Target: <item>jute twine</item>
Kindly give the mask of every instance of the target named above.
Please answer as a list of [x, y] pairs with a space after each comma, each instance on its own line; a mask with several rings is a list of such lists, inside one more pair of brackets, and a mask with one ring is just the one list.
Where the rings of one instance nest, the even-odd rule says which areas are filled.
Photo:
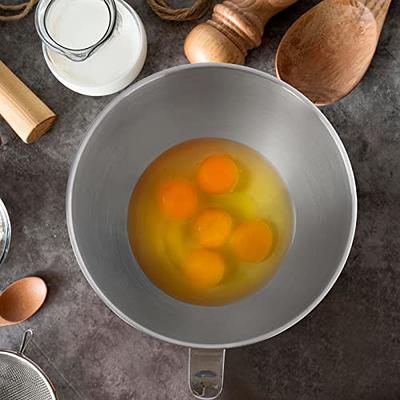
[[195, 0], [191, 7], [183, 8], [174, 8], [169, 5], [166, 0], [147, 0], [147, 2], [153, 11], [162, 19], [172, 21], [186, 21], [198, 19], [204, 15], [208, 9], [210, 5], [210, 0]]
[[[210, 0], [195, 0], [192, 6], [184, 8], [174, 8], [169, 5], [166, 0], [147, 0], [148, 3], [152, 10], [162, 19], [172, 21], [187, 21], [197, 19], [203, 16], [210, 6]], [[14, 5], [0, 3], [0, 11], [3, 11], [7, 13], [11, 13], [11, 15], [0, 15], [0, 22], [13, 21], [18, 21], [25, 17], [38, 2], [38, 0], [29, 0], [26, 2]]]
[[38, 2], [38, 0], [30, 0], [26, 2], [14, 5], [4, 4], [0, 4], [0, 11], [11, 13], [11, 15], [0, 15], [0, 22], [15, 21], [20, 20], [25, 17]]

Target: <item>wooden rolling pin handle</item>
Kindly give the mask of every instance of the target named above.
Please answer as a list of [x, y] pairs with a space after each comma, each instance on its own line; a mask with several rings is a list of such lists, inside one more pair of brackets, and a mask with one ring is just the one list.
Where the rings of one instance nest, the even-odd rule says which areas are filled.
[[51, 128], [55, 121], [56, 117], [53, 111], [44, 104], [4, 63], [0, 61], [0, 114], [25, 143], [31, 143], [39, 138]]
[[184, 52], [190, 63], [207, 62], [218, 62], [244, 64], [247, 51], [260, 45], [265, 25], [272, 16], [296, 2], [298, 0], [227, 0], [222, 3], [215, 5], [211, 19], [197, 26], [191, 31], [186, 39], [184, 46]]

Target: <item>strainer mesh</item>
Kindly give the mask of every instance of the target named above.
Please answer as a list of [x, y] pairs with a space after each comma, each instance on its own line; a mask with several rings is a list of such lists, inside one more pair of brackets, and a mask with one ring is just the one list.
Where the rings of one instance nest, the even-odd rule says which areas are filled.
[[52, 389], [44, 376], [36, 368], [23, 358], [11, 353], [0, 353], [0, 400], [57, 400]]

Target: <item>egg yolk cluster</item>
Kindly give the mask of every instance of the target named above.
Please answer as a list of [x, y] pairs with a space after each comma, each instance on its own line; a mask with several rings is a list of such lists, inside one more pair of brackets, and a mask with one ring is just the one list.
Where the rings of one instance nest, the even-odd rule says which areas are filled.
[[205, 159], [200, 165], [197, 171], [195, 184], [186, 179], [172, 179], [165, 182], [160, 186], [158, 193], [158, 204], [162, 212], [171, 219], [182, 221], [192, 219], [191, 233], [197, 247], [189, 253], [183, 263], [182, 268], [184, 274], [194, 287], [201, 288], [210, 288], [219, 284], [224, 277], [225, 267], [225, 261], [218, 249], [227, 244], [234, 257], [244, 262], [255, 263], [262, 261], [270, 255], [273, 247], [273, 233], [270, 227], [266, 222], [257, 219], [243, 222], [235, 226], [232, 216], [225, 210], [213, 207], [199, 210], [199, 190], [211, 196], [233, 192], [238, 183], [240, 173], [238, 167], [232, 158], [227, 155], [214, 155]]

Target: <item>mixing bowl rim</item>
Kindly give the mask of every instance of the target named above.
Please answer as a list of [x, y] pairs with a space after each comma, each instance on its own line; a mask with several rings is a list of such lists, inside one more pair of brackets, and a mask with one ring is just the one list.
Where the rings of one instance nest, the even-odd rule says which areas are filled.
[[[110, 310], [115, 313], [118, 317], [131, 326], [153, 337], [166, 342], [187, 347], [209, 349], [235, 348], [260, 342], [273, 337], [289, 329], [309, 314], [312, 310], [318, 306], [332, 288], [343, 269], [350, 253], [356, 229], [357, 213], [357, 199], [356, 184], [350, 160], [343, 144], [338, 134], [325, 116], [312, 102], [296, 89], [284, 82], [265, 72], [254, 69], [250, 67], [232, 64], [210, 63], [201, 63], [176, 66], [153, 74], [133, 84], [116, 96], [97, 116], [88, 130], [77, 152], [71, 167], [66, 192], [66, 215], [68, 231], [72, 247], [80, 268], [86, 279], [92, 288]], [[215, 344], [206, 344], [190, 342], [169, 337], [151, 330], [133, 320], [117, 308], [100, 289], [88, 271], [80, 252], [74, 231], [72, 213], [72, 199], [74, 183], [80, 160], [90, 140], [97, 128], [112, 109], [125, 98], [146, 85], [172, 74], [191, 69], [208, 69], [206, 68], [231, 69], [248, 73], [270, 81], [279, 86], [293, 95], [308, 108], [312, 110], [319, 118], [321, 122], [326, 128], [336, 145], [344, 164], [347, 174], [351, 193], [352, 209], [351, 223], [346, 246], [341, 259], [332, 278], [318, 296], [314, 299], [312, 303], [294, 318], [285, 324], [274, 330], [255, 337], [235, 342]]]

